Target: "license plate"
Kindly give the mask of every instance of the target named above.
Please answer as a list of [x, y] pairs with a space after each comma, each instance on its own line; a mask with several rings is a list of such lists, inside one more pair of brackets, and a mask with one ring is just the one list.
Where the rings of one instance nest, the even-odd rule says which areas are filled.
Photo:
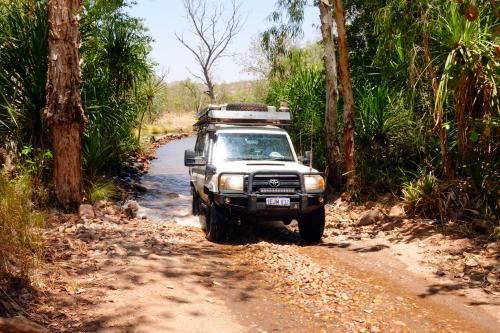
[[290, 198], [266, 198], [266, 205], [268, 206], [272, 206], [289, 207], [290, 205]]

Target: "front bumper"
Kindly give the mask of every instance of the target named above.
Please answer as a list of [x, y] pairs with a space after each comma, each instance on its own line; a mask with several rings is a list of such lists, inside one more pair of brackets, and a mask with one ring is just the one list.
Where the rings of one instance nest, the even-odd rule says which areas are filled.
[[[299, 217], [309, 213], [325, 205], [326, 199], [325, 194], [302, 194], [286, 195], [240, 194], [224, 194], [216, 193], [212, 195], [216, 204], [229, 209], [233, 212], [243, 215], [248, 215], [290, 218]], [[271, 197], [290, 198], [290, 206], [285, 207], [269, 206], [266, 205], [266, 199]]]
[[[246, 174], [244, 185], [244, 192], [220, 192], [210, 193], [213, 201], [217, 204], [228, 209], [233, 213], [243, 216], [243, 215], [264, 216], [282, 218], [297, 218], [307, 214], [323, 206], [326, 201], [326, 197], [325, 192], [315, 193], [309, 193], [305, 191], [304, 180], [304, 175], [315, 174], [324, 175], [316, 172], [312, 173], [300, 173], [296, 171], [261, 170]], [[279, 187], [285, 192], [279, 193], [268, 188], [264, 188], [267, 190], [272, 190], [268, 193], [263, 192], [262, 186], [266, 187], [265, 185], [268, 179], [278, 179], [283, 183], [283, 187]], [[267, 198], [288, 198], [290, 201], [290, 206], [269, 206], [265, 203]], [[221, 173], [218, 178], [219, 185], [220, 179], [224, 174], [242, 174], [240, 173]]]

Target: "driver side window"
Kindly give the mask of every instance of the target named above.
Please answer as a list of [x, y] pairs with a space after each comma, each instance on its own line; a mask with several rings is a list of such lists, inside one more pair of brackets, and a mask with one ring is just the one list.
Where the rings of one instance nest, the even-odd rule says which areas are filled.
[[195, 146], [195, 153], [197, 157], [205, 157], [206, 148], [208, 139], [208, 134], [206, 133], [199, 133], [197, 139]]

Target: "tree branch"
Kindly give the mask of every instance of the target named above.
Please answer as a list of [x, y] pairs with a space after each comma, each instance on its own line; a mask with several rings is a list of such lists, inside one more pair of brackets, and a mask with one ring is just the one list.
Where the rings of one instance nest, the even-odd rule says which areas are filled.
[[231, 3], [232, 6], [229, 12], [227, 22], [224, 18], [225, 14], [224, 6], [220, 3], [210, 11], [207, 8], [206, 2], [202, 0], [185, 0], [183, 1], [186, 12], [186, 16], [192, 28], [192, 33], [198, 40], [198, 44], [194, 46], [186, 41], [182, 35], [175, 34], [180, 43], [190, 51], [195, 56], [195, 60], [200, 65], [204, 80], [199, 75], [195, 75], [190, 71], [192, 75], [205, 82], [209, 90], [209, 95], [213, 102], [215, 97], [211, 75], [211, 69], [218, 60], [223, 57], [228, 56], [227, 50], [234, 38], [241, 32], [243, 25], [243, 21], [240, 14], [241, 5], [234, 0]]

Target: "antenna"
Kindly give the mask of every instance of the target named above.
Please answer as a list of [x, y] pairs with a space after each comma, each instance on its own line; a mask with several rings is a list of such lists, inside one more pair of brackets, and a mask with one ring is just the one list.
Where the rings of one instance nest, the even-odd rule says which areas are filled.
[[300, 156], [303, 156], [304, 155], [302, 143], [302, 131], [300, 128], [299, 133], [299, 138], [300, 152]]
[[310, 169], [310, 172], [312, 172], [313, 158], [314, 158], [313, 149], [313, 138], [314, 130], [313, 123], [313, 119], [311, 116], [311, 131], [310, 146], [311, 156], [309, 165]]

